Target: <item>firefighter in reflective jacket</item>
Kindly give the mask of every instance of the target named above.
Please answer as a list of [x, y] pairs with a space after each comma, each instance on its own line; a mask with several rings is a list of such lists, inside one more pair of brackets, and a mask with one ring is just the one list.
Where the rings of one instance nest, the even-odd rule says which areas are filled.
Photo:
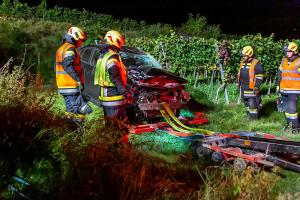
[[121, 48], [125, 42], [125, 38], [122, 34], [117, 31], [112, 30], [107, 32], [104, 38], [104, 42], [106, 43], [106, 47], [101, 52], [96, 64], [96, 68], [94, 80], [94, 84], [100, 86], [100, 92], [99, 99], [103, 108], [106, 119], [117, 119], [124, 120], [126, 117], [126, 99], [129, 99], [129, 94], [126, 88], [127, 84], [127, 78], [126, 69], [120, 57], [119, 52]]
[[255, 58], [254, 51], [252, 47], [250, 46], [245, 46], [242, 50], [241, 54], [243, 56], [238, 75], [238, 81], [241, 92], [241, 95], [245, 105], [247, 108], [247, 112], [250, 119], [257, 119], [258, 117], [258, 112], [261, 108], [262, 107], [261, 102], [261, 98], [259, 93], [260, 91], [259, 89], [261, 84], [263, 80], [263, 68], [259, 60]]
[[81, 98], [80, 92], [83, 88], [80, 77], [81, 77], [81, 70], [80, 57], [77, 48], [81, 46], [86, 39], [86, 35], [80, 28], [76, 27], [71, 27], [68, 32], [64, 37], [63, 42], [56, 52], [56, 63], [55, 67], [56, 77], [56, 82], [58, 89], [59, 93], [64, 97], [66, 108], [66, 116], [76, 122], [82, 122], [84, 119], [84, 107], [88, 104], [84, 104], [84, 100]]
[[300, 94], [300, 58], [298, 52], [298, 47], [296, 43], [292, 42], [284, 46], [285, 52], [285, 56], [282, 61], [278, 71], [277, 86], [276, 88], [278, 93], [280, 90], [281, 98], [283, 101], [285, 114], [286, 116], [287, 124], [284, 129], [293, 133], [298, 133], [299, 129], [299, 124], [298, 120], [297, 107], [298, 98]]

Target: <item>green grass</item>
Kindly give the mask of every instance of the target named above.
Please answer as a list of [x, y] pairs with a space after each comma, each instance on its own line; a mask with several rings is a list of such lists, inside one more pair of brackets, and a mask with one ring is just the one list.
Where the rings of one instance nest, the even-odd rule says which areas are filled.
[[[295, 135], [286, 133], [282, 131], [283, 128], [286, 122], [284, 113], [277, 112], [276, 101], [276, 96], [274, 95], [267, 96], [262, 94], [263, 108], [260, 113], [260, 118], [257, 120], [252, 120], [248, 119], [246, 112], [246, 108], [242, 102], [239, 104], [237, 103], [238, 93], [236, 88], [232, 83], [228, 88], [229, 97], [231, 101], [229, 105], [225, 105], [221, 102], [219, 103], [215, 103], [213, 98], [215, 90], [209, 90], [207, 85], [202, 85], [195, 90], [190, 89], [193, 96], [199, 103], [199, 107], [204, 109], [209, 120], [209, 123], [206, 127], [206, 129], [216, 132], [248, 131], [255, 131], [273, 134], [279, 136], [283, 136], [295, 140], [300, 140], [300, 135]], [[300, 103], [298, 106], [298, 110], [300, 110]], [[265, 88], [264, 84], [261, 88]]]
[[[215, 168], [211, 171], [204, 167], [201, 162], [192, 162], [191, 159], [189, 143], [176, 137], [160, 132], [137, 135], [130, 135], [130, 141], [137, 152], [141, 152], [147, 157], [153, 157], [164, 162], [166, 166], [171, 165], [174, 170], [189, 169], [193, 169], [197, 168], [199, 171], [200, 199], [210, 199], [230, 197], [234, 199], [238, 199], [242, 197], [244, 193], [247, 195], [244, 199], [254, 198], [256, 195], [251, 188], [254, 190], [258, 187], [266, 188], [270, 184], [270, 180], [277, 180], [273, 190], [269, 189], [265, 195], [265, 199], [273, 199], [279, 195], [280, 197], [288, 195], [296, 196], [300, 189], [300, 174], [286, 170], [281, 170], [277, 173], [267, 172], [252, 176], [248, 174], [240, 176], [230, 172], [223, 172], [224, 168]], [[238, 104], [234, 102], [229, 105], [224, 105], [221, 101], [217, 102], [213, 102], [211, 97], [214, 90], [207, 90], [208, 86], [204, 86], [197, 89], [190, 89], [194, 100], [199, 103], [192, 108], [205, 111], [210, 123], [201, 128], [217, 132], [248, 131], [256, 131], [268, 133], [280, 136], [284, 136], [294, 140], [300, 140], [300, 136], [283, 133], [281, 130], [285, 123], [285, 114], [276, 112], [275, 100], [276, 96], [263, 96], [263, 104], [262, 117], [258, 120], [252, 121], [247, 118], [243, 104]], [[96, 142], [110, 137], [111, 132], [100, 132], [105, 130], [98, 125], [103, 117], [102, 109], [90, 103], [94, 112], [86, 117], [83, 129], [74, 132], [56, 133], [55, 130], [42, 130], [41, 137], [48, 136], [51, 159], [55, 159], [60, 164], [59, 176], [65, 180], [72, 181], [72, 167], [67, 158], [66, 150], [73, 147], [72, 151], [77, 152], [81, 155], [80, 151], [92, 145], [98, 144]], [[53, 186], [57, 186], [55, 182], [58, 177], [53, 172], [54, 165], [50, 162], [49, 158], [42, 158], [26, 168], [19, 168], [14, 175], [23, 178], [36, 185], [45, 192], [51, 191]], [[63, 97], [55, 93], [55, 101], [50, 111], [54, 112], [56, 116], [60, 116], [64, 115], [65, 107]], [[237, 99], [237, 94], [235, 88], [232, 84], [229, 91], [230, 95], [230, 99]], [[7, 197], [12, 194], [8, 191], [3, 194]], [[261, 190], [257, 196], [261, 198], [263, 193]], [[250, 185], [257, 181], [257, 185]], [[205, 95], [210, 93], [210, 98]], [[117, 134], [113, 137], [119, 137]]]
[[[273, 95], [269, 96], [262, 96], [263, 104], [263, 108], [261, 112], [261, 117], [257, 120], [249, 120], [246, 115], [246, 110], [243, 104], [238, 104], [234, 102], [229, 105], [219, 104], [215, 104], [208, 98], [204, 94], [208, 91], [204, 91], [206, 87], [201, 87], [200, 89], [192, 90], [193, 95], [196, 100], [205, 107], [209, 106], [210, 110], [206, 114], [210, 123], [204, 128], [216, 132], [247, 131], [256, 131], [265, 133], [269, 133], [278, 136], [282, 136], [287, 138], [291, 140], [300, 141], [300, 134], [295, 135], [283, 132], [282, 130], [286, 122], [284, 113], [277, 112], [276, 104], [275, 102], [277, 97]], [[286, 195], [290, 194], [292, 196], [300, 192], [300, 174], [291, 171], [285, 170], [281, 171], [282, 178], [277, 182], [273, 191], [274, 193], [278, 193]], [[233, 99], [237, 99], [237, 96], [229, 96]], [[230, 95], [235, 93], [229, 90]], [[229, 88], [234, 89], [232, 86]], [[299, 107], [298, 103], [298, 110], [300, 110]]]
[[[222, 98], [217, 102], [214, 101], [214, 96], [213, 92], [217, 86], [209, 87], [209, 85], [203, 85], [197, 89], [190, 89], [193, 97], [199, 104], [198, 110], [204, 109], [210, 123], [202, 128], [216, 132], [223, 132], [228, 133], [234, 131], [256, 131], [273, 134], [279, 136], [283, 136], [293, 140], [300, 141], [300, 135], [293, 135], [282, 132], [282, 129], [285, 123], [285, 118], [284, 113], [279, 113], [276, 111], [275, 96], [263, 96], [263, 109], [259, 120], [249, 120], [246, 115], [246, 110], [243, 104], [237, 104], [236, 102], [238, 94], [234, 85], [229, 85], [229, 93], [231, 102], [230, 105], [224, 105]], [[163, 160], [169, 163], [173, 163], [180, 162], [180, 155], [186, 154], [190, 153], [189, 143], [173, 136], [166, 134], [156, 132], [158, 133], [149, 133], [141, 135], [131, 135], [130, 138], [131, 143], [135, 146], [136, 150], [145, 152], [149, 155]], [[289, 194], [294, 195], [298, 192], [300, 192], [300, 174], [286, 170], [281, 170], [280, 175], [282, 176], [275, 185], [275, 190], [272, 191], [273, 195], [284, 195]], [[93, 123], [102, 116], [102, 109], [90, 104], [93, 108], [94, 112], [86, 117], [85, 127], [89, 127], [93, 126]], [[64, 110], [64, 102], [62, 97], [58, 95], [52, 111], [62, 114]]]
[[[221, 100], [219, 104], [214, 103], [213, 100], [214, 95], [212, 93], [217, 90], [210, 89], [209, 85], [203, 85], [197, 89], [190, 89], [192, 95], [199, 103], [199, 107], [195, 108], [198, 110], [204, 110], [210, 123], [202, 128], [212, 131], [217, 132], [229, 133], [235, 131], [254, 131], [272, 134], [278, 136], [282, 136], [295, 141], [300, 141], [300, 134], [296, 135], [283, 132], [282, 130], [285, 124], [285, 114], [277, 112], [276, 103], [275, 104], [276, 96], [262, 96], [263, 104], [263, 108], [261, 112], [261, 117], [257, 120], [252, 120], [248, 119], [245, 108], [243, 104], [239, 104], [235, 101], [228, 105], [224, 105]], [[157, 133], [148, 133], [141, 136], [131, 136], [134, 138], [133, 142], [137, 147], [146, 151], [150, 151], [151, 155], [155, 155], [171, 163], [176, 162], [178, 157], [174, 157], [173, 153], [185, 153], [189, 152], [188, 143], [175, 137]], [[300, 174], [286, 170], [281, 170], [282, 178], [276, 183], [274, 193], [289, 194], [295, 194], [300, 191]], [[237, 100], [238, 93], [234, 91], [235, 87], [231, 84], [229, 87], [230, 100]], [[161, 155], [170, 155], [167, 158]], [[204, 95], [209, 93], [209, 96]]]

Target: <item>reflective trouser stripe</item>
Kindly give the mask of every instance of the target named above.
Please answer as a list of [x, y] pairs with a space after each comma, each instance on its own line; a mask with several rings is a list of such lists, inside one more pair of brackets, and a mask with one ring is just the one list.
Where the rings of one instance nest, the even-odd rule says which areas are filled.
[[103, 106], [110, 107], [123, 105], [124, 104], [123, 100], [121, 101], [110, 101], [104, 102], [106, 101], [100, 101], [100, 104]]
[[297, 71], [295, 70], [281, 70], [282, 73], [297, 73]]
[[243, 91], [244, 98], [245, 97], [256, 97], [256, 96], [253, 91]]
[[257, 114], [258, 113], [257, 109], [250, 109], [249, 107], [248, 112], [251, 114]]
[[256, 97], [256, 95], [254, 94], [244, 94], [244, 97]]
[[297, 119], [298, 118], [298, 114], [297, 113], [291, 114], [286, 112], [286, 114], [285, 112], [286, 118], [291, 119]]
[[244, 94], [254, 94], [253, 91], [244, 91]]
[[[124, 96], [123, 98], [123, 95], [111, 96], [107, 97], [109, 96], [105, 96], [104, 92], [104, 88], [102, 86], [100, 89], [100, 93], [99, 100], [102, 101], [118, 101], [123, 100]], [[107, 94], [107, 89], [106, 92]]]
[[287, 80], [300, 81], [300, 78], [286, 77], [282, 77], [282, 80]]
[[281, 89], [280, 92], [284, 94], [300, 94], [300, 90], [291, 90]]
[[72, 94], [80, 92], [79, 91], [79, 89], [77, 88], [60, 88], [58, 89], [59, 93], [64, 94]]
[[67, 74], [67, 72], [63, 71], [56, 71], [56, 74]]

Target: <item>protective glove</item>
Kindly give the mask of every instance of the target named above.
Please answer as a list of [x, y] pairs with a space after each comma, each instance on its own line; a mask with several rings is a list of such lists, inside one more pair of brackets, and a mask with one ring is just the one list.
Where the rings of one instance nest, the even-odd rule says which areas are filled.
[[83, 91], [84, 87], [80, 81], [77, 82], [79, 90], [82, 91]]
[[126, 92], [125, 96], [124, 94], [126, 104], [133, 104], [134, 100], [133, 96], [130, 92]]
[[255, 95], [259, 95], [260, 90], [258, 90], [260, 89], [255, 87], [253, 90], [253, 91]]

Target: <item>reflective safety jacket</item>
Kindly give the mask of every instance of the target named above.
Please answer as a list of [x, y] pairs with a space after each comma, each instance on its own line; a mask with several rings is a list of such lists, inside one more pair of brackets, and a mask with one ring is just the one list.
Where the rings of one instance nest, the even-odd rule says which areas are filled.
[[100, 92], [99, 99], [103, 106], [115, 106], [122, 105], [124, 97], [126, 94], [127, 74], [126, 69], [120, 58], [119, 54], [111, 50], [108, 50], [103, 57], [99, 57], [97, 61], [96, 66], [94, 81], [94, 85], [100, 85]]
[[[55, 67], [56, 77], [56, 82], [58, 89], [59, 93], [63, 95], [71, 95], [75, 94], [79, 92], [79, 90], [77, 82], [80, 81], [81, 70], [80, 57], [75, 45], [71, 44], [72, 43], [65, 42], [60, 46], [56, 52], [56, 63]], [[70, 74], [66, 70], [67, 66], [63, 66], [69, 59], [73, 63], [70, 63], [72, 69]]]
[[254, 88], [259, 88], [263, 80], [263, 69], [261, 64], [259, 60], [257, 59], [253, 59], [251, 62], [247, 63], [241, 62], [240, 67], [238, 74], [238, 78], [239, 84], [240, 84], [245, 97], [250, 96], [256, 96], [253, 91]]
[[280, 92], [282, 93], [289, 94], [289, 93], [296, 94], [300, 94], [300, 57], [296, 57], [293, 61], [290, 61], [286, 58], [283, 59], [281, 65], [279, 69]]

